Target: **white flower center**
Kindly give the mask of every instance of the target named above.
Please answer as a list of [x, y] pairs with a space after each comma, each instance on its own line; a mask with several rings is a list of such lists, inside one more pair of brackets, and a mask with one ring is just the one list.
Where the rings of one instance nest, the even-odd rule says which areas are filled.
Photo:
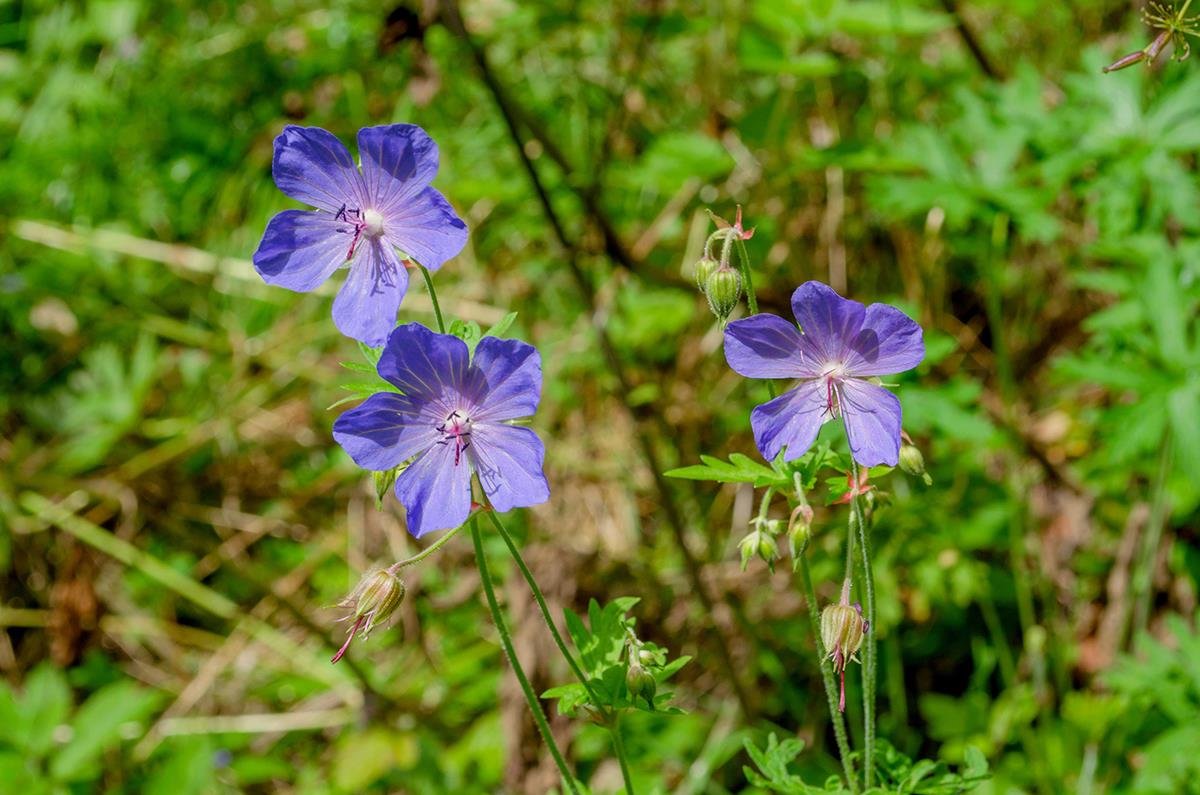
[[364, 233], [373, 237], [377, 237], [383, 233], [383, 217], [381, 213], [373, 209], [367, 209], [362, 213], [363, 229]]

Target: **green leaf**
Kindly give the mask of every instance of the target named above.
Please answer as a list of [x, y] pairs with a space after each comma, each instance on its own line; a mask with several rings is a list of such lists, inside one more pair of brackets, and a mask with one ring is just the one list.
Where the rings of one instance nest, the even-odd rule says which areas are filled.
[[789, 478], [785, 475], [753, 460], [743, 454], [733, 453], [728, 463], [711, 456], [701, 455], [702, 464], [673, 469], [666, 472], [665, 476], [684, 479], [728, 483], [750, 483], [756, 487], [771, 486], [788, 486]]
[[494, 324], [483, 333], [483, 336], [501, 337], [511, 328], [518, 316], [518, 312], [508, 312], [501, 320]]
[[36, 756], [44, 755], [52, 747], [56, 728], [67, 721], [72, 703], [71, 691], [63, 674], [48, 663], [43, 663], [33, 670], [26, 681], [19, 707], [25, 718], [15, 735], [16, 746]]
[[128, 681], [121, 681], [100, 689], [82, 705], [71, 724], [73, 731], [70, 741], [55, 755], [50, 765], [50, 773], [56, 779], [62, 781], [78, 781], [94, 777], [98, 771], [99, 757], [105, 751], [119, 744], [124, 736], [139, 736], [144, 729], [139, 724], [155, 710], [160, 701], [158, 694]]

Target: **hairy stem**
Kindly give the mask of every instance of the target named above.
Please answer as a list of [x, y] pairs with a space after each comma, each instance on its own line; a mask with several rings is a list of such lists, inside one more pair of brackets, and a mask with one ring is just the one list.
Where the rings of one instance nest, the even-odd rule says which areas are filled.
[[822, 641], [820, 629], [820, 620], [815, 592], [806, 556], [807, 540], [801, 546], [799, 552], [799, 568], [807, 604], [811, 628], [819, 659], [819, 664], [840, 759], [845, 777], [851, 792], [857, 795], [859, 788], [851, 760], [849, 743], [843, 714], [838, 708], [838, 687], [834, 677], [833, 669]]
[[619, 714], [614, 714], [608, 726], [615, 752], [620, 768], [625, 789], [626, 795], [635, 795], [622, 738], [620, 733]]
[[[745, 285], [748, 309], [751, 315], [759, 314], [758, 304], [751, 271], [748, 253], [744, 241], [737, 236], [736, 244], [739, 266]], [[774, 381], [767, 379], [766, 383], [769, 395], [773, 400], [777, 395], [777, 390]]]
[[554, 621], [544, 596], [532, 573], [511, 536], [500, 521], [494, 510], [488, 510], [487, 514], [495, 528], [502, 538], [528, 585], [557, 647], [575, 676], [584, 687], [592, 703], [602, 714], [606, 714], [604, 706], [591, 686], [587, 676], [568, 648]]
[[431, 545], [415, 555], [411, 557], [397, 562], [388, 567], [387, 571], [391, 574], [395, 574], [404, 568], [415, 564], [434, 554], [460, 531], [466, 525], [464, 524], [448, 531], [444, 535]]
[[540, 703], [530, 684], [517, 656], [502, 613], [497, 602], [492, 581], [483, 547], [476, 516], [471, 518], [470, 524], [479, 573], [488, 606], [501, 641], [503, 649], [517, 679], [539, 731], [563, 777], [568, 790], [575, 795], [580, 795], [575, 779], [555, 741]]
[[[877, 662], [875, 597], [870, 545], [870, 535], [862, 504], [862, 499], [856, 490], [851, 499], [853, 518], [856, 525], [862, 562], [867, 626], [863, 670], [864, 746], [864, 786], [869, 789], [872, 785], [874, 769], [876, 689], [876, 666]], [[851, 467], [855, 483], [860, 482], [858, 464], [851, 459]]]

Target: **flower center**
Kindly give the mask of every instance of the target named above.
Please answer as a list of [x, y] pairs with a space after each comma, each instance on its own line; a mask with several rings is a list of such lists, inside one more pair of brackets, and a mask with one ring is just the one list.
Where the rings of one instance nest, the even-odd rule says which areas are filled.
[[845, 365], [839, 362], [831, 365], [824, 371], [821, 377], [824, 381], [826, 386], [826, 398], [824, 412], [828, 414], [831, 419], [840, 415], [840, 396], [838, 390], [838, 386], [845, 376]]
[[344, 203], [334, 217], [334, 221], [342, 221], [350, 225], [337, 228], [338, 233], [344, 233], [352, 235], [346, 257], [347, 262], [353, 258], [358, 244], [364, 233], [367, 237], [376, 238], [383, 233], [383, 216], [378, 210], [370, 209], [351, 208]]
[[383, 216], [377, 210], [371, 209], [367, 209], [362, 214], [362, 220], [364, 227], [363, 231], [369, 236], [376, 237], [383, 233]]
[[462, 459], [463, 452], [470, 446], [471, 426], [471, 418], [459, 410], [453, 410], [442, 423], [435, 427], [441, 437], [436, 444], [443, 445], [454, 444], [455, 456], [453, 464], [457, 467]]

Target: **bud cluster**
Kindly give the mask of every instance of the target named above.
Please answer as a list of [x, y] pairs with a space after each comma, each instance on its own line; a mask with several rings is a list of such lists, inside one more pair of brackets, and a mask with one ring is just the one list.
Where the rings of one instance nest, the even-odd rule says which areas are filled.
[[[716, 215], [712, 216], [719, 228], [711, 234], [705, 244], [703, 256], [694, 266], [693, 274], [697, 287], [705, 296], [714, 315], [723, 323], [729, 318], [742, 296], [743, 286], [743, 276], [730, 262], [734, 242], [747, 240], [753, 235], [754, 229], [746, 230], [742, 227], [741, 207], [738, 207], [735, 223], [731, 225]], [[720, 257], [714, 257], [712, 251], [715, 244], [720, 244]]]
[[775, 519], [769, 519], [760, 516], [751, 521], [752, 530], [738, 543], [741, 556], [741, 569], [745, 571], [751, 559], [758, 555], [768, 566], [773, 572], [775, 562], [779, 557], [778, 544], [775, 537], [783, 530], [783, 521]]
[[628, 661], [625, 680], [631, 699], [635, 701], [639, 698], [643, 698], [652, 710], [654, 707], [654, 699], [657, 689], [657, 680], [653, 671], [663, 664], [665, 656], [663, 651], [650, 648], [651, 644], [644, 643], [630, 630], [627, 634], [625, 647]]

